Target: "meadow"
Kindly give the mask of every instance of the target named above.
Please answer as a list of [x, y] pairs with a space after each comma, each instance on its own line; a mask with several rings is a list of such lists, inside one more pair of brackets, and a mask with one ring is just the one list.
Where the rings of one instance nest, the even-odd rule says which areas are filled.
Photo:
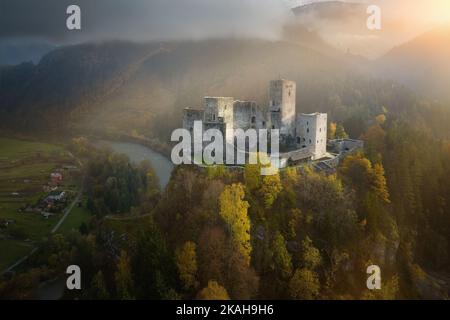
[[[35, 204], [48, 193], [43, 188], [50, 180], [50, 175], [55, 169], [67, 166], [77, 166], [76, 161], [62, 146], [38, 142], [4, 138], [0, 138], [0, 222], [3, 226], [0, 230], [0, 272], [28, 253], [42, 240], [49, 234], [53, 226], [62, 218], [60, 213], [46, 218], [36, 212], [25, 212], [24, 208]], [[77, 229], [82, 222], [89, 218], [84, 207], [75, 207], [61, 227], [60, 232], [67, 232], [72, 229]], [[79, 171], [70, 172], [66, 169], [63, 173], [63, 184], [62, 188], [72, 194], [77, 192], [81, 175]], [[9, 222], [7, 226], [3, 224]]]

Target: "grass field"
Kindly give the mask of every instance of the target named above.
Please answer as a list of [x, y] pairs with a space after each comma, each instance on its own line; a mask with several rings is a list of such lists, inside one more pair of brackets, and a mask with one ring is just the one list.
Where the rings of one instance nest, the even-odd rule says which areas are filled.
[[0, 265], [0, 271], [2, 271], [9, 267], [13, 263], [29, 253], [32, 249], [32, 246], [22, 241], [6, 239], [0, 239], [0, 250], [1, 254]]
[[[14, 221], [6, 228], [0, 229], [0, 271], [16, 261], [29, 252], [31, 246], [46, 237], [52, 228], [61, 217], [61, 213], [46, 219], [38, 213], [30, 212], [19, 212], [19, 209], [31, 204], [35, 204], [39, 199], [47, 194], [42, 186], [50, 181], [50, 172], [65, 165], [76, 165], [75, 161], [63, 147], [51, 144], [13, 139], [0, 138], [0, 221], [7, 219]], [[63, 172], [63, 189], [75, 193], [79, 179], [76, 173]], [[84, 219], [84, 213], [75, 210], [70, 214], [67, 228], [71, 229], [70, 223], [77, 224], [77, 219]], [[78, 212], [82, 217], [77, 217]]]
[[58, 231], [58, 233], [62, 233], [65, 234], [74, 231], [78, 231], [80, 226], [84, 223], [88, 223], [92, 216], [92, 215], [88, 210], [86, 207], [86, 201], [81, 202], [83, 203], [82, 207], [75, 206], [72, 211], [68, 216]]

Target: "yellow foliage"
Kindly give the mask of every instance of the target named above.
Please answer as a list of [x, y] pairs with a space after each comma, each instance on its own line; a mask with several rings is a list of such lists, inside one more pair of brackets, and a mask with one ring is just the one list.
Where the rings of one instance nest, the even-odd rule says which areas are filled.
[[233, 185], [226, 186], [219, 199], [220, 209], [220, 215], [227, 225], [231, 234], [238, 251], [243, 255], [248, 266], [250, 264], [250, 255], [252, 250], [250, 240], [250, 220], [247, 213], [250, 204], [244, 200], [245, 192], [242, 184], [231, 184]]
[[199, 293], [197, 297], [198, 299], [203, 300], [228, 300], [230, 299], [226, 289], [213, 280], [208, 282], [208, 286], [202, 289]]
[[176, 264], [178, 269], [179, 275], [184, 287], [184, 289], [188, 290], [196, 287], [197, 260], [196, 257], [196, 246], [194, 242], [187, 241], [180, 249], [176, 250], [175, 255]]

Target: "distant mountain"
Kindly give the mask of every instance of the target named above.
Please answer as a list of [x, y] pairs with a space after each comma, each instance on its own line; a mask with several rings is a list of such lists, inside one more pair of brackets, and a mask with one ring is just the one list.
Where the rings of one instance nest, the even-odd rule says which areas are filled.
[[299, 107], [304, 112], [327, 110], [329, 97], [322, 92], [323, 88], [319, 83], [330, 83], [330, 77], [345, 77], [353, 62], [344, 55], [336, 55], [321, 52], [293, 42], [254, 40], [222, 40], [212, 40], [142, 44], [119, 42], [71, 46], [57, 49], [44, 56], [38, 65], [28, 63], [0, 69], [0, 122], [15, 128], [44, 131], [74, 128], [129, 132], [135, 128], [156, 136], [163, 136], [180, 124], [182, 108], [199, 106], [204, 95], [233, 96], [237, 98], [255, 100], [263, 105], [267, 104], [267, 87], [269, 80], [281, 77], [298, 81]]
[[361, 10], [365, 10], [366, 6], [362, 4], [358, 3], [347, 2], [341, 1], [325, 1], [321, 2], [315, 2], [293, 8], [292, 10], [295, 15], [300, 17], [313, 14], [320, 18], [324, 19], [335, 20], [346, 19], [350, 18], [353, 19], [357, 15], [361, 15]]
[[19, 64], [23, 62], [32, 62], [37, 64], [42, 57], [49, 52], [56, 48], [54, 45], [45, 42], [29, 41], [0, 41], [0, 66], [14, 65]]
[[292, 9], [296, 19], [296, 23], [305, 27], [310, 31], [316, 33], [329, 45], [340, 51], [362, 56], [373, 59], [380, 57], [395, 46], [404, 42], [422, 31], [416, 31], [411, 25], [410, 21], [402, 15], [382, 14], [382, 30], [369, 30], [367, 27], [367, 20], [369, 16], [367, 10], [370, 3], [359, 3], [348, 1], [323, 1], [321, 2], [315, 2], [297, 7]]
[[420, 93], [436, 98], [445, 99], [450, 101], [450, 93], [449, 89], [450, 79], [450, 26], [437, 28], [423, 34], [404, 44], [393, 49], [377, 61], [375, 71], [378, 76], [391, 78], [406, 84]]

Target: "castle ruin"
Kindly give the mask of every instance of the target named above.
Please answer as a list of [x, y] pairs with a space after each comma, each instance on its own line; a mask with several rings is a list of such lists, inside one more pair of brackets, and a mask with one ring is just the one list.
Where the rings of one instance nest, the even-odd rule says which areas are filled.
[[194, 121], [202, 121], [205, 130], [212, 128], [218, 129], [223, 133], [227, 143], [232, 144], [234, 140], [233, 131], [237, 129], [278, 129], [280, 133], [280, 145], [285, 152], [280, 155], [283, 165], [310, 160], [319, 160], [327, 157], [327, 113], [302, 114], [296, 112], [296, 82], [282, 79], [270, 81], [269, 90], [269, 103], [266, 114], [263, 109], [255, 101], [242, 101], [229, 97], [203, 97], [203, 107], [199, 109], [185, 108], [183, 114], [183, 128], [192, 131], [194, 126]]

